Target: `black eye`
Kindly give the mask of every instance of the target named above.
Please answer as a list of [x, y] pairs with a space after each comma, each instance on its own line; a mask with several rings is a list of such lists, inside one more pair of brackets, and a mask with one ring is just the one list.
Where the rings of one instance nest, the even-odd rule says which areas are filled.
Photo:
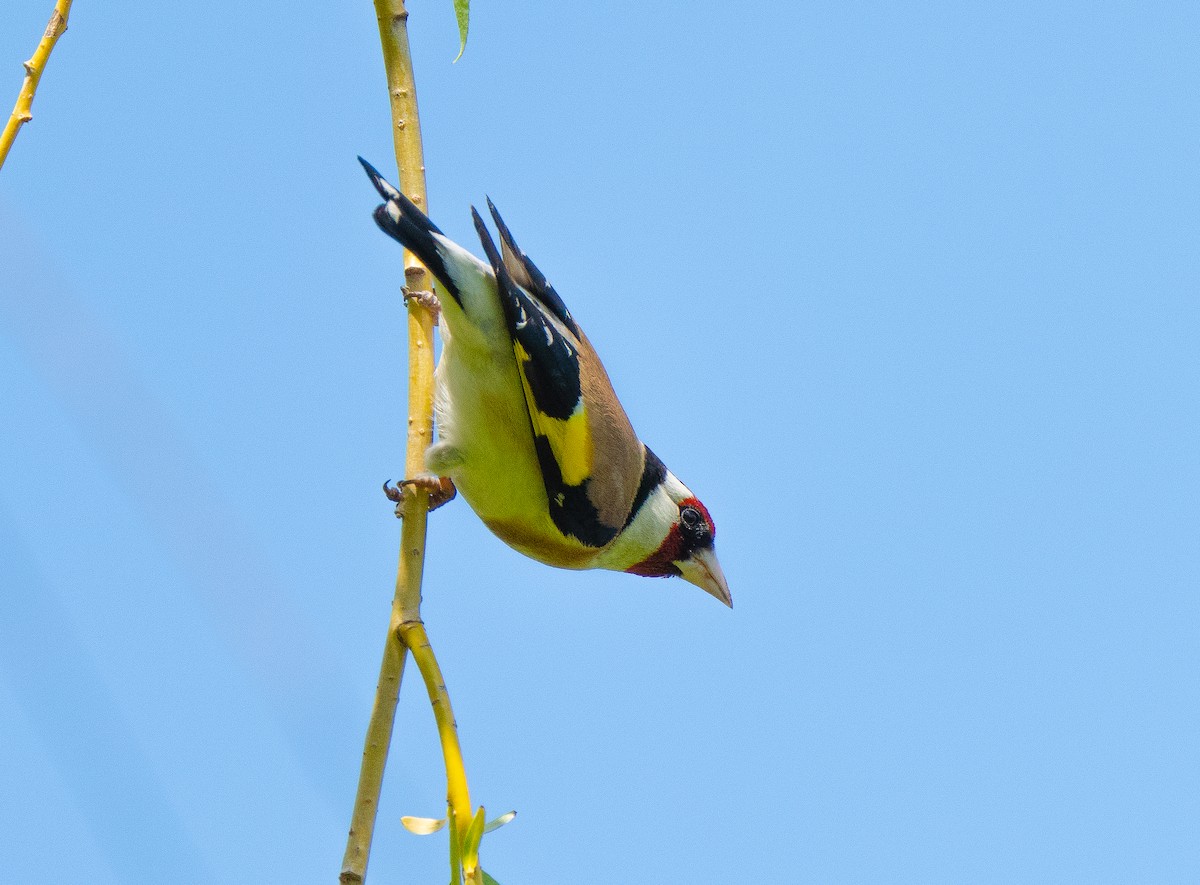
[[680, 508], [680, 533], [683, 539], [685, 547], [689, 551], [710, 546], [712, 542], [712, 530], [706, 518], [697, 507], [689, 505]]

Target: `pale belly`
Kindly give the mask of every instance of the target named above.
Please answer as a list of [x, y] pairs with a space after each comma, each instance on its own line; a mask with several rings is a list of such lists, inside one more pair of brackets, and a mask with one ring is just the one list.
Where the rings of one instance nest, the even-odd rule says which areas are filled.
[[458, 463], [447, 471], [464, 499], [495, 535], [521, 553], [551, 565], [579, 569], [592, 567], [598, 551], [562, 535], [549, 518], [545, 488], [534, 449], [532, 431], [513, 352], [462, 357], [447, 340], [436, 373], [436, 409], [439, 443], [446, 443], [458, 451]]

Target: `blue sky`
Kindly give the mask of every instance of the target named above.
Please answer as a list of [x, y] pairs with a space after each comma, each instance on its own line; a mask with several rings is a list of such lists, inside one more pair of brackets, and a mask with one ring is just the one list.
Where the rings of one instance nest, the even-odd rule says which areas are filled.
[[[1197, 12], [1195, 4], [476, 3], [468, 51], [460, 63], [449, 1], [411, 10], [433, 217], [451, 236], [473, 246], [468, 207], [489, 195], [593, 339], [640, 434], [711, 507], [736, 608], [731, 612], [686, 583], [551, 570], [518, 556], [488, 534], [461, 499], [433, 517], [424, 614], [453, 696], [475, 802], [520, 816], [484, 842], [484, 864], [502, 883], [1192, 881], [1199, 878], [1200, 471]], [[370, 3], [338, 2], [266, 17], [220, 1], [181, 14], [137, 0], [77, 5], [0, 182], [0, 880], [63, 882], [333, 882], [338, 871], [389, 607], [399, 528], [378, 485], [400, 475], [405, 407], [399, 249], [373, 227], [374, 194], [353, 157], [394, 169], [378, 40]], [[407, 676], [381, 808], [371, 882], [443, 882], [444, 841], [401, 831], [400, 814], [438, 815], [445, 793], [432, 718], [413, 671]], [[0, 97], [14, 94], [51, 3], [11, 0], [0, 15]]]

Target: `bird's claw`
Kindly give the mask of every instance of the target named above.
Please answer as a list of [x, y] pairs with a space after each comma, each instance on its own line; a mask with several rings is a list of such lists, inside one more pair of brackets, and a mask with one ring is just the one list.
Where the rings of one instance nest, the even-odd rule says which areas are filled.
[[425, 491], [429, 494], [428, 512], [432, 512], [452, 500], [458, 493], [450, 477], [441, 477], [431, 474], [421, 474], [416, 477], [400, 481], [393, 486], [389, 480], [383, 484], [384, 495], [395, 504], [395, 515], [399, 518], [403, 518], [405, 505], [409, 495], [409, 489]]
[[427, 290], [416, 290], [405, 287], [402, 290], [405, 303], [412, 301], [422, 306], [432, 314], [435, 326], [438, 322], [441, 308], [437, 297], [433, 291]]

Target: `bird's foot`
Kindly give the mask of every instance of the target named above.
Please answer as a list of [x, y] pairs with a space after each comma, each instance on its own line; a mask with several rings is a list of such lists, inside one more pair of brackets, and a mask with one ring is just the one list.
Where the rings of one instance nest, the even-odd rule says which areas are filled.
[[438, 322], [441, 308], [437, 297], [433, 291], [427, 290], [414, 290], [406, 287], [402, 289], [403, 297], [405, 303], [412, 301], [422, 306], [432, 314], [435, 326]]
[[399, 518], [403, 518], [404, 508], [411, 490], [420, 490], [428, 492], [429, 496], [428, 512], [432, 512], [455, 498], [458, 492], [450, 478], [429, 474], [419, 474], [418, 476], [404, 480], [392, 487], [390, 479], [384, 483], [383, 488], [386, 497], [395, 503], [395, 515]]

